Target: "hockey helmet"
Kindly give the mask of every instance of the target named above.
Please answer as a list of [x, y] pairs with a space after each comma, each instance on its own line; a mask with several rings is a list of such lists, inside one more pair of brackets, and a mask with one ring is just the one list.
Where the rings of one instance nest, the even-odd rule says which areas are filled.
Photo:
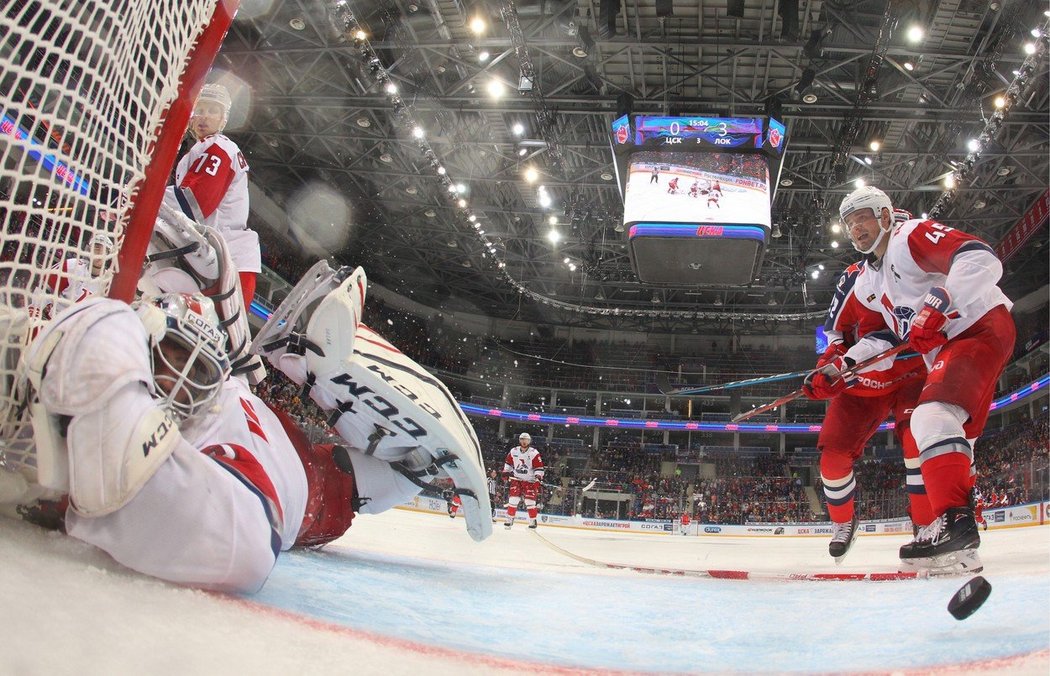
[[92, 249], [101, 249], [103, 253], [108, 253], [112, 252], [114, 245], [113, 239], [106, 235], [101, 233], [97, 233], [92, 236], [90, 243]]
[[839, 209], [840, 218], [848, 234], [850, 230], [845, 219], [851, 214], [862, 209], [870, 209], [875, 217], [879, 221], [881, 233], [867, 249], [860, 249], [849, 234], [851, 241], [858, 252], [865, 254], [871, 253], [876, 249], [888, 230], [882, 227], [882, 212], [884, 208], [891, 213], [891, 228], [894, 222], [892, 218], [894, 211], [892, 204], [887, 194], [874, 186], [865, 186], [855, 190], [845, 197], [841, 203]]
[[226, 336], [211, 300], [200, 294], [169, 293], [158, 296], [147, 296], [136, 302], [136, 309], [150, 336], [151, 364], [156, 388], [155, 395], [179, 420], [189, 419], [204, 412], [216, 398], [230, 373], [230, 366], [226, 350]]
[[527, 443], [531, 443], [531, 435], [526, 432], [522, 432], [518, 437], [519, 441], [523, 441]]
[[112, 239], [106, 235], [101, 233], [97, 233], [90, 238], [89, 249], [92, 273], [96, 276], [100, 275], [104, 268], [107, 259], [114, 250], [114, 244]]
[[228, 117], [232, 104], [232, 99], [230, 94], [226, 87], [217, 83], [210, 83], [203, 86], [196, 102], [212, 102], [221, 106], [224, 111], [224, 119]]

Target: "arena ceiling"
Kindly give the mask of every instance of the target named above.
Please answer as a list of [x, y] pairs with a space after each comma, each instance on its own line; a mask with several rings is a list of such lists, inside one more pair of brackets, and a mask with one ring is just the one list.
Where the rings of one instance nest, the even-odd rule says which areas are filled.
[[[252, 102], [245, 122], [230, 133], [247, 153], [255, 183], [295, 224], [272, 218], [255, 226], [287, 231], [289, 247], [312, 239], [315, 255], [328, 251], [345, 262], [364, 265], [371, 279], [433, 308], [547, 323], [654, 330], [769, 330], [777, 326], [810, 326], [829, 301], [835, 273], [858, 256], [831, 227], [838, 203], [859, 177], [888, 191], [897, 204], [999, 242], [1047, 188], [1050, 168], [1046, 43], [1031, 30], [1047, 27], [1046, 3], [1029, 0], [703, 0], [487, 0], [244, 1], [215, 65], [244, 81]], [[631, 270], [610, 150], [609, 127], [628, 99], [635, 113], [755, 116], [779, 109], [789, 137], [772, 207], [779, 237], [771, 240], [756, 283], [741, 289], [662, 288], [642, 285]], [[1046, 227], [1007, 266], [1007, 291], [1016, 298], [1047, 283]], [[545, 208], [523, 173], [535, 166], [552, 202]], [[1024, 84], [998, 121], [994, 100], [1020, 79]], [[926, 30], [921, 43], [908, 43], [905, 31], [915, 21]], [[519, 92], [524, 64], [535, 74], [532, 91]], [[976, 151], [967, 143], [990, 129], [993, 138]], [[946, 197], [944, 178], [954, 172], [964, 178]], [[557, 245], [547, 240], [552, 215], [563, 238]], [[488, 24], [479, 35], [470, 26], [477, 15]], [[504, 86], [498, 100], [489, 93], [493, 79]], [[448, 182], [465, 190], [451, 195]]]

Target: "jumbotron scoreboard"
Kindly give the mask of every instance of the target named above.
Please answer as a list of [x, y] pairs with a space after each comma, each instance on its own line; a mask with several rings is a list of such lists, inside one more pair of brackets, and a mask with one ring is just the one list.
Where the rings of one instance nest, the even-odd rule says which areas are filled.
[[751, 285], [759, 268], [771, 227], [770, 206], [780, 164], [785, 142], [785, 126], [772, 118], [729, 118], [698, 116], [623, 116], [612, 123], [612, 144], [624, 205], [624, 223], [634, 268], [641, 282], [673, 286], [733, 287]]

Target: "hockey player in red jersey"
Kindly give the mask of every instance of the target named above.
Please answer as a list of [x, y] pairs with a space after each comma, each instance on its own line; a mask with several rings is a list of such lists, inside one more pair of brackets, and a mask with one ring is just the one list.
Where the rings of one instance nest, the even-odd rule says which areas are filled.
[[544, 467], [542, 457], [536, 449], [531, 447], [531, 436], [524, 432], [519, 435], [519, 445], [512, 448], [506, 455], [503, 470], [504, 475], [509, 479], [509, 496], [506, 510], [507, 515], [504, 528], [510, 529], [514, 522], [519, 502], [524, 501], [529, 519], [529, 528], [535, 529], [537, 525], [537, 502], [544, 473]]
[[322, 546], [345, 533], [357, 513], [379, 513], [422, 493], [443, 496], [430, 482], [445, 477], [461, 499], [467, 530], [477, 541], [489, 536], [492, 527], [480, 448], [472, 428], [445, 386], [359, 321], [367, 283], [362, 269], [331, 271], [323, 261], [308, 272], [258, 334], [261, 350], [272, 365], [302, 387], [322, 409], [333, 414], [330, 423], [345, 445], [313, 445], [289, 417], [258, 400], [242, 378], [231, 377], [224, 332], [210, 300], [202, 295], [169, 294], [141, 301], [134, 307], [104, 298], [89, 299], [59, 314], [32, 344], [25, 362], [37, 398], [32, 411], [37, 466], [53, 468], [35, 489], [36, 496], [68, 494], [65, 524], [68, 534], [100, 548], [131, 569], [172, 582], [228, 591], [253, 592], [264, 583], [282, 550]]
[[229, 92], [221, 84], [205, 84], [193, 109], [189, 130], [197, 141], [176, 165], [174, 186], [168, 188], [164, 203], [182, 211], [187, 217], [216, 229], [225, 240], [238, 271], [246, 309], [250, 304], [255, 291], [256, 276], [261, 270], [261, 257], [258, 234], [247, 227], [249, 211], [248, 164], [236, 143], [222, 134], [228, 120], [232, 101]]
[[884, 191], [868, 186], [849, 194], [840, 205], [840, 216], [856, 248], [869, 257], [856, 296], [866, 306], [881, 313], [892, 334], [866, 335], [846, 354], [858, 362], [904, 340], [923, 355], [928, 373], [910, 424], [920, 454], [921, 472], [935, 519], [917, 534], [914, 541], [900, 548], [902, 564], [945, 572], [971, 572], [982, 568], [977, 550], [981, 542], [969, 496], [973, 483], [973, 443], [984, 427], [997, 380], [1012, 352], [1016, 333], [1009, 311], [1013, 304], [997, 286], [1003, 267], [990, 247], [982, 240], [931, 220], [918, 218], [894, 225], [892, 203]]
[[678, 190], [679, 184], [679, 177], [675, 176], [668, 182], [667, 192], [671, 194], [676, 194]]
[[817, 444], [820, 455], [821, 476], [828, 512], [834, 526], [828, 552], [840, 564], [857, 536], [858, 518], [855, 508], [856, 482], [853, 469], [866, 444], [891, 413], [896, 421], [894, 433], [903, 450], [907, 477], [906, 485], [913, 522], [921, 526], [929, 525], [933, 517], [920, 472], [918, 453], [910, 427], [910, 418], [925, 379], [925, 368], [919, 354], [897, 358], [890, 369], [866, 373], [848, 383], [833, 377], [845, 364], [847, 350], [863, 336], [888, 330], [881, 315], [865, 307], [855, 296], [858, 278], [865, 273], [865, 262], [849, 265], [839, 278], [825, 325], [829, 345], [804, 384], [804, 393], [811, 399], [830, 399]]
[[447, 511], [450, 518], [454, 520], [462, 504], [460, 496], [453, 493], [450, 498], [446, 497], [447, 503]]
[[974, 514], [975, 522], [983, 527], [984, 531], [988, 529], [988, 524], [983, 515], [983, 511], [986, 505], [983, 495], [978, 487], [975, 485], [973, 489], [972, 501], [974, 506]]

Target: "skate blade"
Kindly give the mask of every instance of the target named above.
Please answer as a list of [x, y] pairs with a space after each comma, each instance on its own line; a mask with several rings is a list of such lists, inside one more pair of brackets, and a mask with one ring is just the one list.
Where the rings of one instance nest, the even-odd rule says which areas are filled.
[[975, 574], [983, 571], [983, 564], [976, 549], [969, 549], [950, 552], [936, 556], [911, 559], [901, 559], [899, 567], [900, 572], [917, 572], [922, 571], [931, 576], [951, 576]]

